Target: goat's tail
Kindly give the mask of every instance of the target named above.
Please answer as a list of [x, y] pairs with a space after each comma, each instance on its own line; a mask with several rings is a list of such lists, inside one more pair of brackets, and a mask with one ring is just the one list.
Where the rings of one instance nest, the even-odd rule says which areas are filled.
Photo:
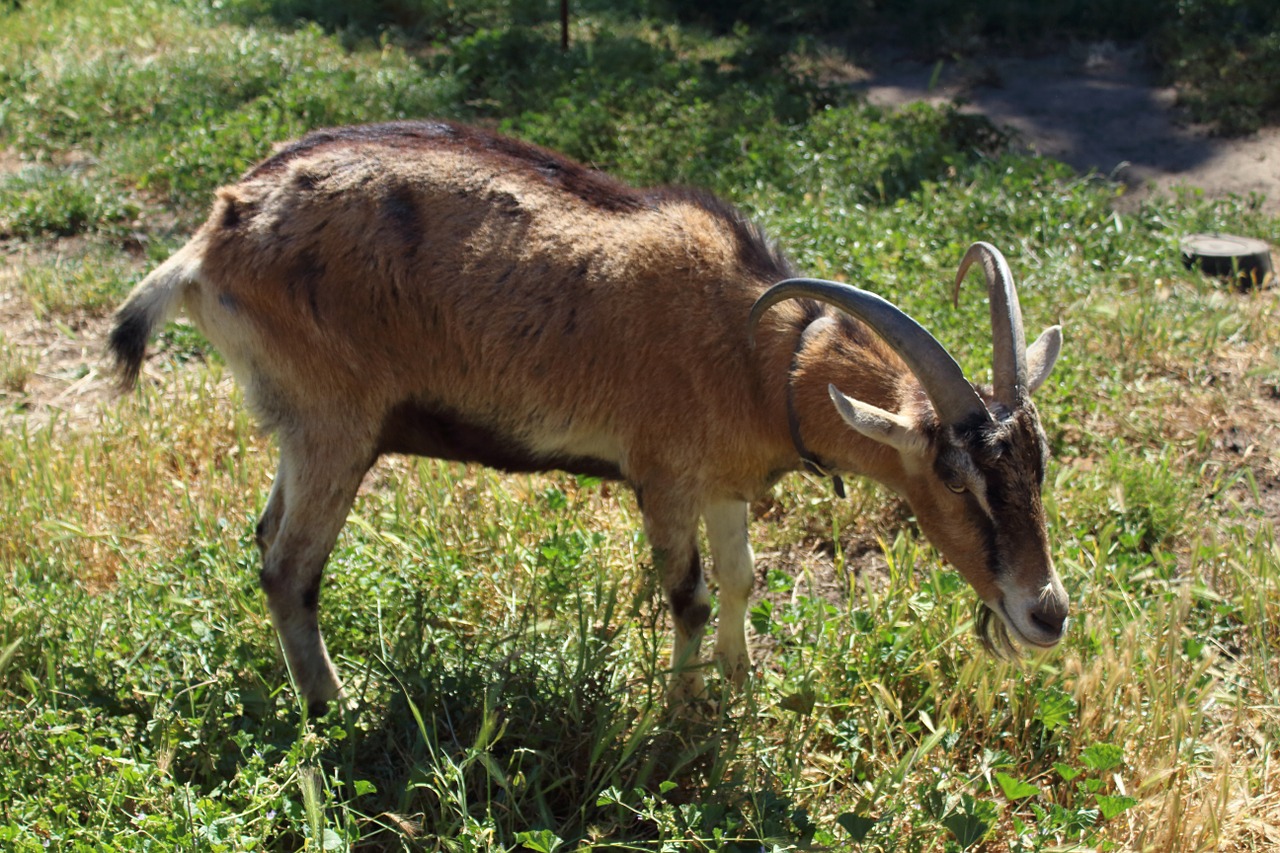
[[114, 325], [109, 338], [109, 348], [119, 380], [120, 391], [128, 391], [136, 384], [145, 354], [147, 342], [157, 327], [175, 316], [181, 308], [190, 286], [197, 282], [200, 269], [201, 257], [196, 240], [192, 240], [142, 280], [116, 312]]

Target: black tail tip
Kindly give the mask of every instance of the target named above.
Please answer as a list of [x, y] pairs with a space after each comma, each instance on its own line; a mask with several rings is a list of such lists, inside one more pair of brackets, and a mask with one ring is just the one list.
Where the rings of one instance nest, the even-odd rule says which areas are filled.
[[114, 361], [114, 368], [118, 378], [118, 387], [121, 392], [127, 392], [136, 385], [146, 350], [146, 346], [151, 330], [151, 324], [144, 311], [130, 311], [127, 307], [117, 313], [116, 324], [109, 336], [109, 351]]

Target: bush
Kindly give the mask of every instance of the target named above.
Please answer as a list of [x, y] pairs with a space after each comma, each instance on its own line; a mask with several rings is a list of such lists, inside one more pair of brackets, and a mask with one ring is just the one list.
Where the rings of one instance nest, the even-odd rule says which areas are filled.
[[1175, 17], [1159, 32], [1154, 44], [1168, 80], [1183, 84], [1180, 100], [1189, 107], [1195, 120], [1214, 124], [1217, 131], [1227, 136], [1254, 132], [1264, 124], [1280, 119], [1280, 41], [1280, 6], [1265, 0], [1184, 0], [1177, 4]]

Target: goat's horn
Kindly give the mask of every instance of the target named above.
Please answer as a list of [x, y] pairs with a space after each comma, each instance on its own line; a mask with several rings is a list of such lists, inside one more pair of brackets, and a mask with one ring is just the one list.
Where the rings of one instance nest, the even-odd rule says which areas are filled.
[[814, 279], [788, 279], [773, 285], [755, 303], [748, 318], [751, 333], [766, 310], [781, 301], [794, 298], [811, 298], [831, 305], [863, 321], [897, 353], [920, 382], [943, 424], [958, 423], [980, 414], [984, 418], [990, 417], [985, 405], [952, 357], [936, 339], [913, 319], [891, 303], [874, 294], [846, 284]]
[[960, 264], [953, 289], [953, 301], [958, 301], [959, 290], [966, 273], [975, 260], [981, 260], [987, 284], [993, 339], [993, 373], [995, 398], [1013, 410], [1022, 405], [1027, 394], [1028, 376], [1025, 336], [1020, 305], [1012, 275], [1005, 259], [997, 249], [985, 242], [977, 242], [970, 246]]

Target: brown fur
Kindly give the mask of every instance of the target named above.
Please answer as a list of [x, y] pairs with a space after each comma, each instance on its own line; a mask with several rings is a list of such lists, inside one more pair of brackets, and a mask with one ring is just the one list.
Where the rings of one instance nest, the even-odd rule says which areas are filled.
[[[295, 679], [306, 698], [321, 703], [339, 692], [316, 622], [320, 573], [363, 474], [382, 452], [410, 452], [528, 472], [555, 468], [623, 479], [634, 486], [676, 619], [678, 665], [691, 659], [710, 609], [697, 551], [699, 516], [705, 516], [722, 587], [733, 587], [739, 623], [752, 576], [744, 507], [800, 462], [788, 432], [785, 399], [799, 333], [816, 312], [813, 304], [786, 303], [769, 312], [749, 347], [746, 318], [762, 290], [791, 271], [758, 230], [726, 204], [689, 190], [636, 190], [549, 151], [460, 125], [424, 121], [319, 131], [285, 147], [218, 194], [209, 218], [189, 244], [141, 283], [120, 311], [111, 343], [126, 382], [136, 377], [146, 337], [161, 319], [183, 306], [231, 365], [262, 425], [279, 434], [282, 464], [257, 533], [264, 556], [263, 585]], [[949, 493], [936, 498], [885, 446], [849, 431], [825, 396], [827, 382], [882, 408], [928, 411], [916, 383], [896, 356], [860, 323], [845, 319], [797, 359], [796, 404], [810, 446], [847, 471], [871, 476], [905, 493], [944, 552], [989, 560], [990, 546], [968, 522], [925, 523], [924, 515], [952, 513]], [[722, 630], [720, 651], [737, 677], [747, 664], [745, 641]]]

